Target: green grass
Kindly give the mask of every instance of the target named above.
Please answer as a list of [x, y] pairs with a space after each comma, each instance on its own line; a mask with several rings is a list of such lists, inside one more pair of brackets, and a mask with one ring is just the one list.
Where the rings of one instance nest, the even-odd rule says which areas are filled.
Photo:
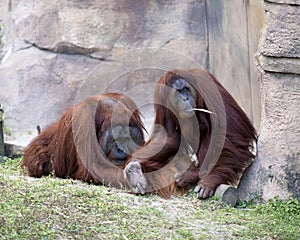
[[235, 208], [224, 205], [215, 200], [200, 201], [191, 193], [186, 196], [173, 198], [169, 200], [162, 199], [157, 196], [138, 196], [129, 194], [122, 190], [108, 187], [89, 185], [76, 180], [47, 177], [38, 179], [27, 177], [21, 170], [19, 166], [21, 160], [6, 159], [0, 165], [0, 239], [300, 239], [300, 204], [294, 199], [284, 202], [276, 198], [266, 204], [255, 204], [242, 202]]

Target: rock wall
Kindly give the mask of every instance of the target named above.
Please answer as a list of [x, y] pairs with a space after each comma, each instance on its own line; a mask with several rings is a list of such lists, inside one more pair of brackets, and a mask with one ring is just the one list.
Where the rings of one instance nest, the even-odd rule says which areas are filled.
[[262, 197], [265, 200], [278, 196], [283, 199], [287, 199], [292, 196], [300, 200], [300, 115], [299, 111], [300, 99], [300, 27], [300, 1], [284, 1], [268, 0], [265, 7], [266, 13], [265, 23], [263, 29], [259, 46], [256, 56], [256, 61], [259, 77], [261, 92], [261, 105], [262, 113], [261, 128], [258, 143], [258, 154], [257, 159], [244, 177], [240, 187], [240, 195], [244, 198], [250, 198], [256, 196]]
[[239, 1], [231, 0], [229, 1], [206, 1], [207, 5], [208, 37], [209, 41], [208, 56], [209, 54], [208, 66], [210, 70], [222, 83], [230, 92], [243, 108], [254, 124], [255, 128], [259, 131], [260, 121], [260, 100], [259, 85], [257, 79], [256, 70], [253, 59], [256, 51], [259, 38], [259, 34], [263, 24], [264, 16], [264, 8], [262, 0]]
[[[66, 108], [75, 102], [78, 94], [83, 96], [101, 92], [104, 86], [115, 80], [117, 71], [121, 76], [137, 68], [155, 68], [152, 80], [148, 71], [136, 78], [129, 76], [113, 89], [119, 92], [137, 83], [154, 82], [164, 73], [162, 71], [178, 68], [204, 67], [211, 71], [233, 95], [245, 110], [258, 128], [260, 119], [258, 86], [255, 85], [256, 80], [251, 58], [255, 51], [263, 15], [262, 0], [241, 1], [237, 0], [223, 2], [202, 0], [143, 1], [125, 0], [120, 1], [100, 0], [95, 1], [59, 0], [48, 1], [42, 0], [2, 0], [0, 7], [1, 60], [0, 71], [0, 102], [4, 108], [6, 126], [11, 129], [13, 138], [23, 144], [27, 142], [20, 135], [36, 134], [35, 125], [41, 125], [43, 129], [58, 118]], [[152, 99], [152, 90], [144, 91], [144, 98]], [[10, 136], [6, 135], [6, 140], [11, 140]], [[231, 14], [233, 7], [235, 14]], [[78, 93], [83, 91], [87, 94]]]
[[[173, 56], [172, 51], [178, 53], [174, 56], [181, 62], [181, 58], [192, 59], [200, 66], [207, 67], [207, 43], [205, 1], [184, 1], [180, 0], [172, 1], [136, 1], [132, 0], [120, 1], [103, 0], [99, 1], [81, 1], [71, 0], [67, 1], [55, 0], [50, 2], [43, 0], [2, 0], [1, 5], [1, 18], [2, 45], [0, 73], [0, 95], [1, 103], [4, 108], [6, 125], [12, 130], [14, 137], [23, 130], [35, 133], [35, 125], [41, 125], [42, 129], [57, 119], [67, 107], [73, 104], [81, 86], [92, 78], [97, 78], [98, 94], [101, 90], [102, 85], [114, 79], [102, 79], [102, 75], [113, 72], [121, 64], [135, 60], [137, 67], [143, 59], [134, 58], [131, 53], [147, 48], [160, 50], [167, 49], [158, 57], [172, 63], [166, 56]], [[182, 66], [173, 62], [173, 65], [166, 63], [169, 69]], [[145, 92], [145, 98], [153, 99], [151, 93]], [[156, 59], [148, 59], [149, 65]], [[125, 59], [128, 54], [131, 60]]]

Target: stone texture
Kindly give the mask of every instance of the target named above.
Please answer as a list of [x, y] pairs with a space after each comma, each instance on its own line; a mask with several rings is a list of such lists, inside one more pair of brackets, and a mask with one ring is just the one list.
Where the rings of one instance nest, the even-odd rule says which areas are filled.
[[[34, 44], [40, 48], [62, 53], [76, 53], [85, 54], [97, 58], [109, 58], [121, 52], [131, 49], [146, 47], [167, 47], [169, 42], [187, 37], [192, 45], [187, 45], [183, 48], [176, 44], [176, 50], [186, 55], [185, 48], [192, 48], [195, 43], [206, 45], [205, 24], [197, 24], [201, 22], [205, 23], [204, 1], [160, 1], [156, 2], [150, 1], [143, 1], [137, 2], [132, 0], [119, 2], [111, 1], [68, 1], [55, 0], [50, 2], [34, 0], [29, 1], [19, 0], [13, 2], [11, 15], [13, 22], [18, 23], [14, 25], [15, 37], [15, 49], [19, 49]], [[205, 66], [206, 64], [205, 59], [198, 51], [194, 52], [188, 51], [188, 54], [192, 53], [193, 58], [200, 61]]]
[[247, 10], [246, 14], [248, 21], [247, 29], [248, 37], [249, 51], [248, 49], [249, 67], [249, 73], [251, 90], [252, 110], [249, 116], [253, 123], [256, 130], [259, 131], [261, 119], [261, 113], [260, 108], [261, 104], [260, 93], [259, 81], [257, 79], [256, 67], [254, 61], [254, 56], [258, 46], [260, 34], [261, 30], [263, 26], [265, 14], [264, 9], [264, 2], [261, 0], [251, 0], [247, 2]]
[[300, 116], [299, 112], [300, 98], [300, 88], [299, 75], [293, 74], [274, 74], [262, 72], [261, 80], [262, 94], [262, 105], [263, 107], [261, 129], [258, 144], [258, 154], [256, 160], [243, 178], [243, 180], [239, 188], [240, 196], [244, 198], [254, 197], [255, 195], [260, 196], [265, 200], [278, 196], [283, 199], [287, 199], [292, 196], [300, 200], [300, 194], [299, 190], [300, 182], [300, 149], [299, 145], [300, 133]]
[[300, 74], [300, 58], [289, 58], [279, 57], [281, 58], [275, 57], [268, 57], [261, 55], [259, 57], [259, 61], [261, 65], [262, 68], [266, 71], [272, 72], [291, 73]]
[[[125, 91], [134, 86], [155, 81], [168, 70], [175, 68], [183, 68], [204, 67], [214, 73], [245, 110], [258, 128], [259, 124], [258, 88], [251, 60], [248, 55], [253, 53], [256, 46], [258, 33], [262, 20], [260, 0], [251, 0], [246, 3], [239, 0], [221, 2], [214, 2], [215, 6], [206, 0], [142, 1], [127, 0], [122, 1], [99, 0], [95, 1], [59, 0], [48, 1], [42, 0], [2, 0], [0, 7], [1, 44], [0, 60], [0, 97], [5, 109], [6, 124], [11, 130], [17, 144], [21, 144], [24, 139], [20, 132], [36, 134], [36, 124], [44, 128], [58, 118], [67, 107], [87, 96], [98, 93], [107, 88], [113, 91]], [[144, 99], [152, 100], [152, 89], [148, 88], [143, 94]], [[118, 77], [117, 72], [120, 76], [128, 73], [127, 79], [111, 84]], [[145, 73], [138, 75], [132, 70], [142, 68]], [[218, 33], [220, 27], [224, 28], [223, 34], [211, 35], [211, 31]], [[246, 19], [246, 11], [256, 14]], [[242, 32], [238, 33], [240, 24], [239, 20], [243, 22]], [[216, 8], [212, 17], [208, 10]], [[156, 69], [151, 74], [146, 68]], [[251, 44], [251, 51], [247, 47], [247, 42]], [[232, 7], [235, 7], [235, 14], [232, 14]], [[251, 29], [248, 35], [245, 29]], [[245, 35], [252, 38], [247, 41]], [[218, 64], [212, 64], [214, 58]], [[142, 98], [137, 96], [137, 101]]]
[[295, 5], [266, 3], [267, 15], [261, 36], [260, 43], [256, 56], [256, 63], [259, 76], [261, 95], [261, 107], [262, 111], [261, 124], [257, 146], [258, 151], [256, 159], [243, 177], [239, 187], [239, 194], [242, 198], [247, 199], [257, 196], [265, 200], [278, 196], [282, 199], [287, 199], [293, 196], [300, 201], [300, 147], [299, 143], [300, 135], [300, 118], [299, 107], [300, 103], [299, 46], [299, 6]]
[[298, 0], [266, 0], [266, 2], [269, 2], [281, 4], [287, 4], [296, 5], [300, 5], [300, 1]]
[[32, 46], [25, 51], [17, 51], [1, 66], [0, 71], [1, 101], [5, 111], [5, 120], [12, 129], [35, 129], [35, 125], [41, 125], [43, 128], [56, 119], [62, 112], [66, 108], [73, 103], [74, 95], [80, 84], [84, 79], [89, 68], [99, 63], [99, 61], [81, 56], [74, 58], [70, 55], [58, 54], [42, 51]]
[[300, 21], [300, 6], [283, 4], [275, 4], [267, 3], [266, 8], [267, 12], [266, 17], [266, 23], [262, 31], [263, 38], [261, 45], [261, 54], [259, 57], [259, 61], [262, 68], [266, 71], [274, 72], [291, 73], [300, 74], [300, 27], [299, 29]]
[[264, 56], [279, 57], [285, 57], [300, 58], [300, 17], [300, 6], [294, 6], [283, 4], [274, 4], [266, 3], [266, 15], [264, 31], [263, 35], [264, 37], [261, 47], [261, 52]]
[[253, 61], [254, 54], [257, 48], [259, 32], [263, 24], [264, 13], [263, 8], [262, 1], [254, 0], [246, 1], [233, 0], [235, 1], [206, 1], [207, 5], [208, 37], [209, 35], [209, 66], [212, 72], [223, 85], [238, 101], [241, 106], [247, 114], [252, 120], [256, 128], [259, 129], [260, 119], [260, 115], [259, 108], [260, 104], [259, 93], [259, 87], [257, 83], [257, 78]]
[[[5, 118], [6, 124], [11, 130], [14, 138], [24, 141], [21, 133], [30, 134], [29, 139], [36, 134], [36, 125], [41, 125], [42, 129], [54, 121], [71, 105], [86, 96], [97, 93], [101, 93], [117, 76], [111, 72], [124, 74], [139, 66], [144, 68], [150, 67], [152, 62], [157, 62], [153, 65], [158, 69], [207, 66], [207, 46], [205, 2], [193, 0], [187, 1], [178, 0], [174, 1], [82, 1], [72, 0], [68, 1], [56, 0], [50, 2], [43, 0], [3, 0], [0, 9], [1, 36], [0, 95], [1, 103], [5, 110]], [[161, 59], [147, 59], [139, 53], [146, 48], [155, 49], [162, 54], [156, 55]], [[133, 79], [128, 81], [128, 87], [123, 83], [114, 88], [117, 92], [126, 89], [135, 81], [140, 83], [145, 82], [145, 78]], [[143, 98], [153, 98], [149, 90]], [[186, 64], [187, 58], [187, 63], [191, 63], [193, 58], [196, 64]], [[127, 61], [129, 67], [123, 67]], [[6, 140], [11, 140], [10, 136], [6, 136]], [[132, 56], [136, 51], [138, 56]]]

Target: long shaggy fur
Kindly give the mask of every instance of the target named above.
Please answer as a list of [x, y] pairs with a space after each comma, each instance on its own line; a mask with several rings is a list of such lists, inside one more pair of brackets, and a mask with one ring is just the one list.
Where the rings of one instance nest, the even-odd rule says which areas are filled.
[[[127, 181], [123, 178], [122, 167], [124, 166], [116, 167], [104, 154], [101, 145], [103, 141], [103, 137], [109, 128], [117, 124], [133, 126], [138, 128], [143, 136], [143, 125], [140, 118], [140, 114], [134, 102], [129, 98], [121, 94], [113, 93], [106, 94], [90, 97], [81, 103], [70, 108], [59, 120], [39, 134], [29, 145], [25, 150], [24, 159], [21, 165], [27, 172], [29, 176], [36, 177], [52, 174], [58, 177], [67, 178], [79, 179], [86, 182], [92, 182], [96, 184], [110, 184], [114, 186], [127, 186]], [[115, 116], [112, 123], [112, 113]]]
[[[219, 184], [238, 184], [240, 177], [244, 170], [252, 163], [254, 156], [252, 152], [253, 148], [253, 144], [256, 140], [256, 135], [255, 130], [247, 116], [228, 92], [211, 74], [204, 70], [198, 69], [191, 70], [174, 70], [169, 72], [158, 81], [154, 96], [155, 100], [155, 109], [156, 116], [155, 123], [163, 126], [167, 133], [168, 139], [161, 151], [149, 158], [138, 157], [132, 158], [136, 161], [137, 159], [141, 164], [145, 173], [156, 171], [156, 174], [145, 174], [148, 178], [148, 182], [150, 186], [148, 190], [159, 189], [157, 193], [164, 197], [168, 197], [178, 189], [178, 186], [185, 190], [190, 188], [190, 186], [197, 183], [203, 187], [214, 190]], [[191, 164], [189, 168], [181, 172], [178, 166], [190, 163], [185, 149], [180, 149], [179, 148], [180, 141], [185, 141], [186, 137], [183, 132], [182, 128], [189, 128], [189, 126], [180, 126], [178, 116], [175, 109], [171, 109], [164, 106], [171, 106], [169, 98], [165, 86], [170, 86], [174, 81], [180, 78], [184, 79], [197, 90], [196, 108], [200, 108], [210, 110], [216, 114], [216, 118], [210, 114], [205, 112], [195, 112], [198, 122], [199, 136], [198, 145], [193, 147], [199, 163], [198, 168]], [[133, 155], [144, 156], [155, 151], [155, 145], [162, 145], [158, 132], [155, 129], [149, 141]], [[214, 127], [224, 128], [224, 136], [213, 133]], [[172, 176], [179, 173], [180, 176], [176, 179], [177, 188], [174, 186], [175, 178]], [[218, 144], [219, 138], [223, 137], [224, 145]], [[218, 146], [210, 146], [212, 139]], [[214, 155], [218, 147], [221, 148], [218, 155]], [[169, 184], [171, 179], [173, 179], [173, 184]], [[218, 93], [216, 97], [213, 89]], [[193, 135], [193, 130], [191, 130], [190, 135]], [[180, 153], [176, 155], [178, 148]]]

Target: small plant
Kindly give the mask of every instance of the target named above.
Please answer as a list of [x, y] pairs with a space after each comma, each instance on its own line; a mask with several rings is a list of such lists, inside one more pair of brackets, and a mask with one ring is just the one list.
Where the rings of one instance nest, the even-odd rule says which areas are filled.
[[251, 199], [245, 201], [240, 199], [239, 198], [235, 207], [239, 209], [242, 208], [246, 208], [255, 204], [259, 202], [259, 198], [260, 197], [256, 196], [252, 198], [249, 198]]
[[275, 199], [270, 199], [268, 204], [259, 206], [258, 209], [263, 212], [266, 212], [273, 215], [274, 217], [289, 220], [290, 218], [297, 217], [300, 221], [300, 205], [297, 199], [293, 198], [291, 198], [287, 201], [282, 200], [277, 197], [273, 198]]
[[10, 129], [4, 124], [3, 127], [4, 132], [7, 136], [11, 136], [11, 134], [12, 134]]

